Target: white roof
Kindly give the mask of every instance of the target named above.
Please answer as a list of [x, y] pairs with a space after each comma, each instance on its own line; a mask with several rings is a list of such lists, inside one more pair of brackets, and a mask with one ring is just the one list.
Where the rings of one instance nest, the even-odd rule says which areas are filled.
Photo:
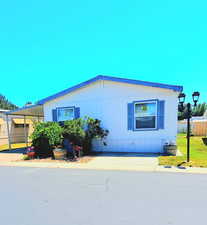
[[6, 112], [10, 110], [0, 109], [0, 112]]

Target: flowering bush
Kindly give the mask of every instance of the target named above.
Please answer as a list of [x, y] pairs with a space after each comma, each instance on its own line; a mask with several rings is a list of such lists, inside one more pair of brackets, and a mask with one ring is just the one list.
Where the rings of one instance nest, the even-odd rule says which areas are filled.
[[34, 152], [35, 150], [34, 146], [29, 147], [27, 148], [27, 152]]
[[32, 146], [28, 148], [27, 147], [26, 153], [29, 158], [34, 158], [36, 154], [35, 152], [35, 148]]

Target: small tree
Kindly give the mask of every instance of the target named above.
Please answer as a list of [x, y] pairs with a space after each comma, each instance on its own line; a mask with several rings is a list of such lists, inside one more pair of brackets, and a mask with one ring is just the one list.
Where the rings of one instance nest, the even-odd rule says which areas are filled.
[[195, 106], [195, 110], [194, 108], [192, 113], [193, 115], [194, 116], [203, 116], [207, 109], [207, 104], [205, 103], [201, 103], [203, 104], [198, 104], [196, 108]]
[[11, 110], [19, 108], [18, 107], [9, 101], [4, 95], [0, 94], [0, 108], [2, 109]]
[[[197, 107], [193, 108], [192, 115], [193, 116], [203, 116], [207, 109], [207, 104], [205, 103], [201, 103], [203, 104], [198, 104]], [[178, 120], [183, 120], [187, 118], [187, 106], [185, 103], [184, 108], [184, 110], [179, 110], [178, 115]]]

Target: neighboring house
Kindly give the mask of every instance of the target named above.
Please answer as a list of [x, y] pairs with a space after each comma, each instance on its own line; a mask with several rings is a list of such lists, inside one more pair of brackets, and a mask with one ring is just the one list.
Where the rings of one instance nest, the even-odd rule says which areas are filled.
[[44, 121], [63, 121], [86, 116], [100, 119], [104, 128], [109, 130], [109, 134], [107, 138], [107, 146], [105, 146], [99, 141], [94, 141], [93, 147], [93, 151], [133, 152], [162, 152], [164, 143], [171, 141], [175, 143], [177, 132], [177, 99], [179, 94], [182, 90], [182, 86], [171, 85], [149, 82], [105, 76], [100, 75], [92, 79], [70, 88], [61, 92], [39, 101], [36, 105], [13, 111], [10, 113], [17, 113], [22, 115], [35, 114], [44, 115]]
[[[21, 116], [21, 119], [20, 116], [10, 116], [8, 120], [8, 122], [10, 133], [10, 137], [11, 143], [20, 143], [25, 142], [25, 132], [26, 131], [26, 135], [28, 136], [32, 133], [33, 129], [32, 123], [33, 125], [33, 123], [31, 119], [26, 119], [26, 130], [25, 130], [24, 129], [24, 120]], [[8, 144], [8, 137], [7, 122], [5, 113], [9, 111], [10, 110], [6, 110], [0, 109], [0, 146], [6, 144]]]

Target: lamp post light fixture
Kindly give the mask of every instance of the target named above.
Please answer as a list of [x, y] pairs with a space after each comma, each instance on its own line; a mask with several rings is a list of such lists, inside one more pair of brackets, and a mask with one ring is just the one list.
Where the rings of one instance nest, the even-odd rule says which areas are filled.
[[[192, 108], [191, 103], [187, 103], [187, 115], [186, 113], [187, 121], [187, 162], [190, 162], [190, 135], [191, 137], [190, 130], [190, 120], [192, 116]], [[182, 113], [184, 110], [184, 104], [186, 95], [184, 93], [180, 93], [179, 97], [178, 95], [179, 100], [180, 110]], [[198, 92], [194, 92], [192, 95], [193, 100], [194, 104], [193, 107], [196, 107], [197, 105], [198, 99], [199, 101], [200, 93]]]
[[184, 104], [186, 95], [184, 93], [180, 93], [178, 97], [179, 98], [179, 102], [181, 109], [181, 111], [184, 110]]
[[197, 105], [198, 99], [199, 101], [200, 93], [198, 92], [194, 92], [192, 95], [192, 96], [194, 103], [195, 108]]

